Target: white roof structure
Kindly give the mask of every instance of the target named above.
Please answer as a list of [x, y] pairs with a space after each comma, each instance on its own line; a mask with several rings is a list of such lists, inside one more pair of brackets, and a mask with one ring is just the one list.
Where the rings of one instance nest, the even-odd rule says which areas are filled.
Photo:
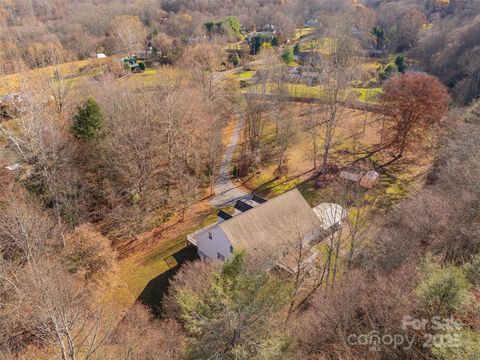
[[341, 223], [347, 215], [347, 211], [337, 204], [331, 203], [322, 203], [317, 206], [313, 208], [313, 211], [317, 216], [320, 220], [323, 230], [328, 230], [334, 226]]
[[15, 164], [7, 166], [5, 166], [6, 169], [10, 171], [14, 171], [20, 169], [21, 167], [22, 166], [18, 163], [15, 163]]
[[96, 58], [100, 59], [103, 58], [107, 58], [107, 57], [106, 55], [102, 53], [98, 53], [97, 55], [96, 53]]

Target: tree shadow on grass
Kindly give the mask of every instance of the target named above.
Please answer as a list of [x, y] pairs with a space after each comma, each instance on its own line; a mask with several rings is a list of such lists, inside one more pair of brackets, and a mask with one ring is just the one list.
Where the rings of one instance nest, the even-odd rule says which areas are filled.
[[177, 265], [166, 272], [149, 281], [149, 282], [137, 299], [137, 302], [140, 302], [149, 308], [156, 317], [161, 317], [162, 310], [161, 303], [167, 291], [170, 279], [178, 272], [183, 264], [187, 262], [197, 260], [198, 258], [196, 247], [188, 246], [187, 247], [173, 255], [177, 263]]

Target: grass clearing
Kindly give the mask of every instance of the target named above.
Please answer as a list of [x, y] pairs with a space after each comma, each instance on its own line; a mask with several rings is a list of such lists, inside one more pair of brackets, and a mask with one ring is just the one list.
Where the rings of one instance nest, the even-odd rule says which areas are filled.
[[47, 77], [52, 76], [54, 71], [57, 70], [62, 74], [66, 76], [70, 75], [74, 78], [80, 75], [81, 70], [92, 64], [101, 64], [106, 61], [102, 59], [88, 59], [86, 60], [81, 60], [47, 67], [29, 70], [24, 72], [6, 75], [0, 77], [0, 95], [16, 92], [20, 90], [23, 79], [29, 79], [38, 80]]
[[256, 73], [257, 72], [252, 70], [248, 71], [245, 71], [243, 70], [233, 75], [234, 77], [235, 78], [239, 80], [247, 80], [252, 78]]
[[[106, 65], [111, 61], [116, 59], [108, 58], [110, 59], [89, 59], [76, 61], [47, 67], [29, 70], [24, 72], [6, 75], [0, 77], [0, 96], [11, 93], [20, 91], [23, 81], [41, 81], [46, 78], [52, 77], [55, 71], [57, 70], [70, 81], [73, 87], [83, 79], [90, 78], [100, 74], [104, 71], [104, 65]], [[158, 80], [157, 74], [158, 70], [154, 68], [147, 68], [144, 72], [124, 77], [121, 81], [140, 86], [151, 86], [156, 84]]]
[[191, 209], [188, 216], [189, 223], [178, 223], [172, 226], [163, 234], [145, 236], [145, 241], [155, 241], [156, 245], [151, 246], [143, 251], [134, 251], [132, 255], [119, 261], [117, 271], [105, 282], [108, 284], [103, 297], [104, 301], [114, 306], [117, 310], [122, 311], [131, 307], [151, 280], [177, 266], [177, 262], [173, 255], [185, 249], [187, 245], [186, 236], [193, 232], [217, 221], [217, 210], [207, 206], [205, 200]]
[[[287, 85], [288, 89], [289, 95], [293, 97], [306, 98], [319, 98], [323, 96], [323, 91], [321, 86], [317, 85], [312, 86], [303, 84], [296, 84], [290, 83]], [[355, 95], [357, 101], [372, 103], [376, 103], [378, 100], [378, 95], [382, 93], [382, 89], [378, 87], [372, 88], [360, 88], [352, 87], [347, 90], [347, 92]], [[252, 92], [263, 92], [263, 85], [258, 84], [245, 88], [245, 91]], [[269, 95], [275, 93], [277, 86], [272, 83], [266, 83], [266, 91]]]
[[145, 86], [153, 86], [157, 84], [159, 80], [158, 74], [158, 70], [153, 68], [147, 68], [144, 72], [140, 73], [133, 73], [129, 76], [125, 77], [120, 81], [130, 85], [142, 87]]
[[297, 30], [294, 35], [294, 40], [298, 40], [306, 36], [313, 34], [316, 30], [317, 29], [309, 27], [307, 28], [297, 29]]
[[377, 87], [375, 88], [352, 88], [350, 91], [358, 96], [358, 100], [363, 102], [374, 103], [378, 102], [378, 97], [382, 92], [382, 88]]
[[111, 280], [111, 287], [104, 293], [105, 301], [116, 305], [117, 309], [122, 310], [132, 306], [150, 280], [159, 275], [167, 271], [171, 268], [165, 259], [167, 256], [160, 256], [152, 257], [146, 264], [141, 254], [133, 257], [123, 260], [118, 264], [118, 269]]
[[302, 52], [318, 51], [322, 55], [326, 56], [332, 53], [332, 49], [334, 49], [335, 45], [335, 40], [331, 38], [325, 38], [327, 37], [319, 39], [307, 39], [299, 41], [299, 50]]

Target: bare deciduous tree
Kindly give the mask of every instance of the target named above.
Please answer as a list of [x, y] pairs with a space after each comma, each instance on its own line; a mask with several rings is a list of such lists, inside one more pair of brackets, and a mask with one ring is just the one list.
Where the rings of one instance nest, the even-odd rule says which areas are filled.
[[347, 110], [344, 105], [347, 100], [350, 96], [350, 87], [351, 82], [354, 78], [355, 70], [357, 63], [356, 53], [357, 49], [356, 44], [350, 37], [344, 34], [343, 29], [336, 28], [331, 30], [332, 36], [326, 50], [326, 52], [316, 66], [319, 69], [318, 78], [320, 86], [320, 97], [323, 104], [320, 110], [321, 112], [318, 122], [322, 135], [323, 147], [322, 164], [322, 168], [326, 169], [338, 126], [344, 117]]
[[117, 49], [122, 52], [128, 55], [134, 54], [135, 52], [143, 49], [145, 40], [147, 35], [147, 30], [139, 18], [136, 16], [124, 15], [126, 16], [119, 16], [114, 18], [112, 24], [112, 30], [115, 38]]
[[117, 354], [117, 359], [134, 360], [150, 359], [163, 360], [180, 360], [184, 358], [184, 353], [186, 349], [186, 339], [180, 326], [175, 320], [171, 319], [161, 321], [155, 320], [147, 308], [139, 304], [135, 304], [127, 313], [114, 333], [112, 337], [113, 342], [117, 345], [118, 349], [115, 353]]

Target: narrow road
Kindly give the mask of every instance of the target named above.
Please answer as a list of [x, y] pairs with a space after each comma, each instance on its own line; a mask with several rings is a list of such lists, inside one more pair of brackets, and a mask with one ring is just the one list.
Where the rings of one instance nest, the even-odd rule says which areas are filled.
[[220, 208], [232, 205], [236, 201], [242, 199], [247, 199], [251, 198], [251, 195], [237, 187], [231, 180], [232, 162], [232, 158], [236, 147], [239, 141], [241, 132], [244, 125], [244, 119], [240, 114], [237, 118], [237, 123], [230, 139], [230, 141], [223, 156], [218, 176], [214, 185], [215, 196], [210, 200], [210, 204], [216, 208]]

